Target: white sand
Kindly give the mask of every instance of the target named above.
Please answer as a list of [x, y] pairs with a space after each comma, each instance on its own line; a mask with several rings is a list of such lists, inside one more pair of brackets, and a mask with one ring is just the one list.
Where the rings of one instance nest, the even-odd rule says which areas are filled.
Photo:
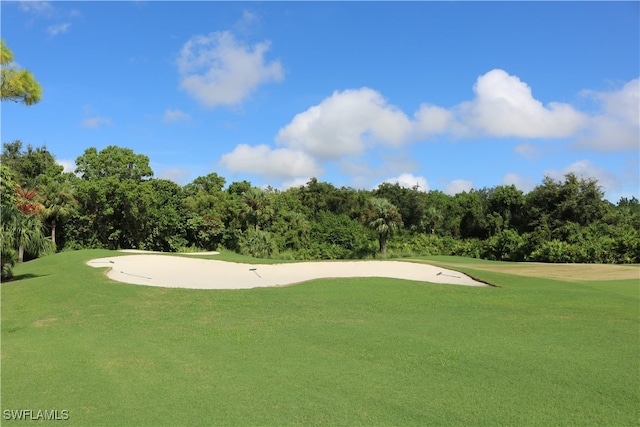
[[[165, 252], [154, 251], [151, 251], [135, 249], [121, 249], [123, 250], [119, 250], [119, 252], [130, 253], [153, 254], [161, 254]], [[208, 251], [204, 252], [180, 252], [175, 254], [184, 255], [195, 255], [193, 256], [202, 255], [217, 255], [220, 253], [216, 251]]]
[[256, 265], [162, 255], [138, 254], [140, 255], [117, 256], [90, 260], [87, 265], [98, 268], [111, 267], [107, 273], [108, 277], [117, 281], [134, 284], [164, 287], [199, 289], [247, 289], [261, 287], [283, 286], [320, 278], [371, 277], [384, 277], [405, 279], [426, 282], [473, 286], [488, 286], [469, 277], [462, 273], [425, 264], [397, 261], [329, 261], [294, 263], [267, 265]]

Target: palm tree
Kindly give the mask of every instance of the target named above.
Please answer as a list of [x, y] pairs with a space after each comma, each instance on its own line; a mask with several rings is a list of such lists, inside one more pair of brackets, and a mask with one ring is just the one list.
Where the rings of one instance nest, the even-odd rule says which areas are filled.
[[426, 210], [421, 219], [421, 225], [426, 228], [427, 224], [431, 234], [435, 234], [436, 224], [442, 221], [443, 217], [439, 210], [437, 210], [433, 205]]
[[371, 198], [369, 201], [369, 210], [367, 214], [366, 220], [369, 227], [377, 232], [379, 237], [379, 246], [381, 254], [386, 254], [387, 242], [388, 238], [392, 236], [402, 227], [403, 223], [401, 215], [397, 207], [390, 203], [387, 199], [379, 198]]
[[74, 211], [75, 207], [78, 203], [72, 194], [68, 186], [55, 181], [51, 181], [40, 191], [40, 201], [43, 207], [40, 212], [41, 218], [51, 226], [51, 238], [54, 248], [56, 247], [56, 226], [58, 222], [63, 220], [71, 215]]
[[38, 216], [26, 214], [13, 204], [2, 208], [2, 241], [1, 245], [3, 250], [18, 249], [18, 262], [23, 262], [25, 250], [38, 255], [49, 252], [52, 248], [51, 241], [45, 237], [43, 224]]
[[302, 213], [294, 211], [290, 211], [284, 215], [287, 222], [287, 229], [285, 233], [287, 244], [291, 246], [294, 249], [298, 249], [305, 246], [308, 243], [310, 231], [310, 224], [305, 215]]
[[271, 205], [271, 201], [267, 193], [260, 189], [255, 187], [253, 187], [245, 192], [243, 196], [242, 214], [247, 224], [251, 223], [257, 232], [260, 228], [260, 223], [266, 224], [273, 215], [273, 209]]

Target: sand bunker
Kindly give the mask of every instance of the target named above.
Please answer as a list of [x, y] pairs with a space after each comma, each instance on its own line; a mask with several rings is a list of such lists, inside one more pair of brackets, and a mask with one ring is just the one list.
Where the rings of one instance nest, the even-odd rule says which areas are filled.
[[[119, 250], [119, 252], [129, 253], [152, 254], [161, 254], [164, 252], [153, 251], [134, 249], [121, 249], [123, 250]], [[179, 252], [175, 254], [182, 255], [192, 255], [196, 256], [203, 255], [217, 255], [220, 253], [216, 251], [208, 251], [204, 252]]]
[[86, 264], [98, 268], [111, 267], [107, 273], [108, 277], [117, 281], [134, 284], [164, 287], [199, 289], [249, 289], [259, 287], [283, 286], [321, 278], [374, 277], [389, 277], [426, 282], [472, 286], [489, 286], [459, 272], [429, 265], [398, 261], [331, 261], [294, 263], [267, 265], [256, 265], [161, 255], [141, 255], [116, 256], [91, 260]]

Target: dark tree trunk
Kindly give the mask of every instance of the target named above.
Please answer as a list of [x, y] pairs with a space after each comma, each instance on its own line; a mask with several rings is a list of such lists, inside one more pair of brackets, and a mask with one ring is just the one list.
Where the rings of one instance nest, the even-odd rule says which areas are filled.
[[387, 238], [385, 237], [380, 236], [379, 241], [380, 252], [383, 256], [384, 255], [386, 254], [387, 244]]

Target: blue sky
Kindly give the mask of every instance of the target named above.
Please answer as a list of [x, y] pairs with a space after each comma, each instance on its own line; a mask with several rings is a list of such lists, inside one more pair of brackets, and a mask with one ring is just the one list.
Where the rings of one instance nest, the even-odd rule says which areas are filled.
[[560, 179], [567, 171], [598, 180], [614, 203], [622, 196], [639, 196], [639, 149], [640, 4], [636, 2], [150, 2], [1, 2], [1, 33], [19, 66], [30, 69], [43, 87], [43, 101], [31, 107], [6, 102], [2, 104], [2, 141], [46, 146], [69, 170], [86, 148], [118, 145], [148, 156], [156, 177], [172, 179], [181, 185], [214, 171], [230, 182], [248, 179], [255, 185], [282, 188], [306, 183], [311, 176], [341, 186], [370, 189], [385, 181], [450, 193], [511, 183], [528, 192], [547, 175]]

